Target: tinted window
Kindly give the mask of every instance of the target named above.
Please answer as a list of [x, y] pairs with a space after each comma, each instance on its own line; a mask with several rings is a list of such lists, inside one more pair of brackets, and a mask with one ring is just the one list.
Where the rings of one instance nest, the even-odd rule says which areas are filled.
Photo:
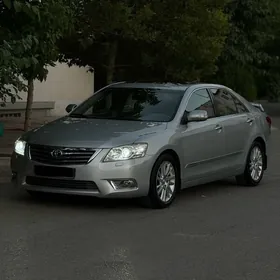
[[206, 89], [200, 89], [202, 90], [197, 90], [197, 91], [193, 93], [189, 100], [187, 105], [186, 110], [188, 113], [194, 110], [203, 110], [207, 111], [208, 115], [208, 117], [213, 117], [215, 116], [214, 109], [211, 99]]
[[69, 116], [77, 117], [98, 118], [121, 120], [125, 120], [165, 122], [171, 121], [174, 117], [180, 104], [182, 98], [184, 94], [184, 91], [178, 90], [147, 88], [107, 88], [96, 94], [75, 109]]
[[222, 116], [230, 115], [239, 113], [238, 112], [234, 101], [232, 96], [229, 92], [224, 89], [211, 89], [211, 91], [214, 97], [215, 106], [217, 111], [217, 115]]
[[238, 112], [239, 113], [244, 113], [248, 112], [248, 111], [244, 104], [241, 103], [241, 101], [239, 101], [234, 95], [233, 98], [235, 102]]

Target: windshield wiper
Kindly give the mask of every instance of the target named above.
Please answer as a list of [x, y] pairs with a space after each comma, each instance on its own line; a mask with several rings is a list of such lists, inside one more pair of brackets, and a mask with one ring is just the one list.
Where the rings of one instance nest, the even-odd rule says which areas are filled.
[[94, 119], [104, 119], [104, 117], [100, 116], [92, 115], [76, 114], [70, 114], [69, 117], [77, 118], [81, 118]]
[[83, 114], [70, 114], [69, 117], [78, 118], [88, 118], [88, 116]]

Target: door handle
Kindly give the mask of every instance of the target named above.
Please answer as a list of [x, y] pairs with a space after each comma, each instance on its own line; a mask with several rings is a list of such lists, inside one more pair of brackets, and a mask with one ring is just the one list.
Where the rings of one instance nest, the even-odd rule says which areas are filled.
[[216, 125], [215, 130], [217, 130], [219, 133], [222, 129], [222, 126], [218, 125]]
[[252, 125], [253, 121], [253, 119], [249, 118], [248, 117], [247, 122], [249, 125]]

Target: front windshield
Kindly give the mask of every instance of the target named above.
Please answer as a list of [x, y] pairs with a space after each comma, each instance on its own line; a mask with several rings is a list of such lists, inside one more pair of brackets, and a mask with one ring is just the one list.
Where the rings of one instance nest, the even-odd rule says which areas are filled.
[[102, 119], [125, 120], [159, 122], [169, 122], [174, 118], [184, 93], [182, 90], [150, 88], [120, 88], [107, 88], [97, 93], [76, 108], [70, 115], [70, 117], [93, 118]]

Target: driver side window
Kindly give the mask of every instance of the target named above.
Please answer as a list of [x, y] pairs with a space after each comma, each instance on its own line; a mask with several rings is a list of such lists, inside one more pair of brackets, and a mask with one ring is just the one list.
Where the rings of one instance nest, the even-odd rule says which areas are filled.
[[209, 94], [207, 90], [205, 89], [199, 89], [193, 93], [188, 102], [187, 105], [186, 109], [187, 113], [189, 113], [195, 110], [203, 110], [207, 111], [208, 117], [208, 118], [212, 118], [215, 117], [215, 113], [213, 104]]

